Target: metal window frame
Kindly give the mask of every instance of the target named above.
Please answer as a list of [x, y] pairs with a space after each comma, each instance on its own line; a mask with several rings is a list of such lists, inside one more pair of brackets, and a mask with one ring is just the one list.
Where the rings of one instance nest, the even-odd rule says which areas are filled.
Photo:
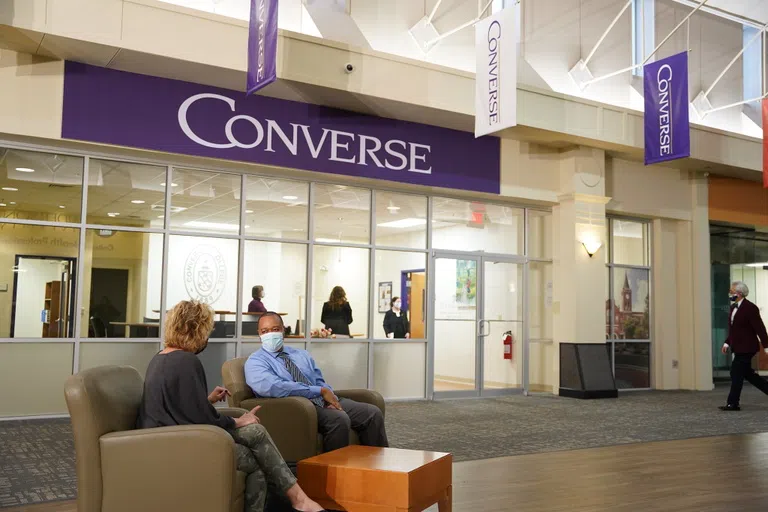
[[[486, 205], [520, 209], [523, 213], [523, 254], [513, 255], [501, 253], [469, 252], [464, 255], [507, 260], [521, 260], [526, 274], [528, 261], [553, 262], [547, 258], [528, 258], [529, 230], [529, 211], [552, 212], [549, 208], [524, 205], [500, 198], [476, 199], [451, 194], [450, 189], [436, 195], [432, 190], [404, 191], [384, 182], [352, 186], [370, 191], [370, 241], [366, 244], [318, 242], [314, 240], [316, 187], [320, 185], [345, 185], [340, 178], [336, 180], [320, 174], [306, 178], [285, 177], [272, 168], [251, 172], [247, 170], [237, 171], [221, 167], [213, 160], [210, 165], [195, 165], [177, 164], [173, 153], [153, 158], [145, 155], [129, 156], [103, 148], [75, 150], [46, 145], [0, 139], [0, 147], [14, 150], [83, 158], [80, 222], [64, 222], [18, 219], [0, 219], [0, 223], [77, 229], [79, 238], [76, 295], [75, 335], [71, 338], [56, 338], [0, 339], [0, 344], [15, 343], [56, 343], [73, 344], [72, 373], [80, 369], [80, 345], [91, 343], [134, 343], [163, 345], [165, 315], [160, 313], [158, 338], [91, 338], [81, 335], [84, 300], [84, 280], [87, 230], [106, 229], [115, 231], [163, 235], [163, 249], [160, 294], [160, 311], [167, 311], [169, 243], [173, 236], [189, 236], [238, 241], [237, 298], [236, 332], [234, 338], [210, 339], [211, 344], [234, 343], [236, 358], [244, 353], [243, 344], [258, 344], [258, 338], [242, 337], [242, 305], [245, 241], [305, 245], [307, 252], [305, 272], [304, 338], [291, 341], [302, 344], [309, 352], [313, 343], [365, 343], [368, 350], [366, 378], [369, 387], [374, 386], [374, 348], [377, 343], [402, 343], [423, 345], [426, 349], [424, 395], [406, 400], [430, 398], [434, 371], [434, 334], [429, 326], [424, 340], [399, 340], [377, 339], [372, 335], [374, 315], [370, 306], [367, 320], [368, 330], [366, 338], [322, 340], [311, 338], [313, 271], [314, 246], [358, 248], [368, 250], [369, 264], [369, 305], [376, 305], [372, 299], [375, 288], [376, 251], [418, 253], [425, 254], [428, 296], [425, 306], [425, 318], [428, 326], [433, 315], [434, 284], [430, 279], [434, 264], [430, 255], [434, 252], [432, 219], [434, 215], [434, 202], [436, 198], [482, 203]], [[125, 226], [87, 222], [89, 167], [92, 159], [165, 168], [166, 183], [172, 183], [174, 171], [179, 170], [232, 175], [240, 178], [239, 231], [235, 234], [171, 228], [172, 187], [165, 187], [165, 211], [162, 228]], [[309, 190], [307, 205], [307, 232], [305, 238], [253, 236], [245, 233], [245, 213], [247, 202], [247, 184], [250, 177], [285, 180], [308, 184]], [[376, 196], [379, 192], [426, 198], [427, 216], [425, 247], [376, 246]], [[55, 414], [34, 417], [59, 417]], [[0, 416], [0, 421], [14, 418]]]

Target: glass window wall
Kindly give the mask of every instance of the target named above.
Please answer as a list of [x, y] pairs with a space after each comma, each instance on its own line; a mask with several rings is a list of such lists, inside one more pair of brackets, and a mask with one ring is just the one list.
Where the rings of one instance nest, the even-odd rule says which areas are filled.
[[[0, 149], [0, 245], [5, 264], [0, 265], [0, 380], [10, 387], [33, 376], [42, 385], [23, 401], [0, 401], [0, 417], [66, 413], [61, 391], [66, 377], [74, 371], [109, 364], [128, 364], [143, 372], [163, 341], [164, 312], [181, 300], [197, 299], [213, 307], [217, 315], [209, 346], [200, 356], [211, 389], [221, 383], [220, 371], [223, 361], [259, 350], [255, 294], [265, 308], [281, 314], [290, 333], [286, 345], [311, 351], [327, 379], [336, 389], [373, 387], [389, 398], [424, 398], [426, 390], [430, 250], [435, 248], [525, 255], [525, 218], [530, 230], [531, 280], [537, 287], [531, 325], [537, 339], [551, 338], [551, 217], [549, 213], [478, 202], [264, 176], [13, 149]], [[387, 336], [383, 320], [395, 297], [401, 300], [401, 316], [409, 321], [402, 340]], [[344, 289], [349, 308], [326, 307], [336, 286]], [[334, 325], [334, 338], [322, 329]], [[351, 338], [342, 337], [346, 326]]]

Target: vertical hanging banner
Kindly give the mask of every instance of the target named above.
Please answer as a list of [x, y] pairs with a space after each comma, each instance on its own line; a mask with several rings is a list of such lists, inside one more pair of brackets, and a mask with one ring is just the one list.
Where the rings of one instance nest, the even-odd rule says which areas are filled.
[[762, 110], [763, 132], [763, 184], [764, 188], [768, 188], [768, 98], [762, 99]]
[[278, 0], [251, 0], [248, 46], [247, 85], [247, 94], [249, 95], [274, 82], [277, 77], [276, 69], [278, 34]]
[[645, 164], [648, 165], [683, 158], [690, 157], [689, 93], [688, 88], [688, 52], [683, 52], [644, 66], [644, 95], [645, 103], [644, 122], [645, 144]]
[[517, 75], [517, 28], [514, 8], [506, 8], [478, 22], [475, 26], [476, 52], [476, 95], [475, 136], [478, 137], [499, 131], [516, 125]]

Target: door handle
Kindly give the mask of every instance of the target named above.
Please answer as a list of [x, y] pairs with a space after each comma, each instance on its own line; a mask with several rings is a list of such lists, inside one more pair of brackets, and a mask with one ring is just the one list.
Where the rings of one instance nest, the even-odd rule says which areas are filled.
[[486, 320], [478, 320], [478, 336], [481, 337], [486, 337], [491, 333], [485, 331], [483, 328], [484, 324], [487, 324], [490, 328], [490, 321]]

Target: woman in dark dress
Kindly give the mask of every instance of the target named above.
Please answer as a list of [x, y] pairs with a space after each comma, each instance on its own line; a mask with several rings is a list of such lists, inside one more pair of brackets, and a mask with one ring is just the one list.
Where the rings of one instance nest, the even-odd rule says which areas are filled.
[[347, 300], [345, 291], [340, 285], [333, 288], [328, 301], [324, 303], [321, 318], [321, 322], [326, 328], [331, 330], [332, 334], [350, 336], [349, 325], [353, 322], [351, 306]]
[[305, 495], [256, 414], [257, 407], [236, 419], [220, 415], [212, 405], [225, 399], [229, 391], [218, 385], [209, 396], [203, 365], [196, 355], [205, 350], [214, 322], [214, 312], [209, 306], [193, 301], [182, 301], [168, 313], [165, 329], [165, 348], [150, 361], [146, 374], [143, 397], [137, 421], [138, 428], [146, 428], [181, 425], [206, 424], [224, 428], [235, 440], [237, 469], [248, 474], [245, 489], [245, 512], [263, 512], [268, 486], [288, 498], [295, 511], [318, 512], [324, 509]]
[[383, 327], [387, 338], [396, 338], [401, 339], [410, 337], [410, 333], [409, 322], [405, 313], [401, 311], [402, 304], [399, 297], [394, 297], [391, 301], [391, 309], [385, 313]]

